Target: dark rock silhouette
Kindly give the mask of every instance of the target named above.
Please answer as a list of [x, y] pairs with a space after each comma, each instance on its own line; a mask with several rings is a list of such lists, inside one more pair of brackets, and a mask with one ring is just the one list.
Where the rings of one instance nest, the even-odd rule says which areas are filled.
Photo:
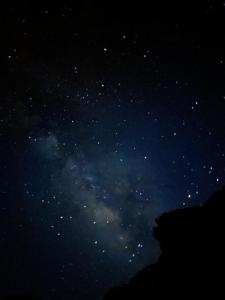
[[105, 295], [104, 300], [135, 299], [160, 299], [163, 297], [179, 299], [191, 299], [207, 297], [214, 299], [222, 299], [225, 293], [224, 273], [225, 237], [225, 188], [214, 194], [205, 204], [191, 208], [186, 208], [166, 213], [159, 217], [156, 221], [157, 226], [154, 229], [154, 236], [159, 241], [161, 250], [161, 255], [156, 263], [147, 267], [138, 273], [126, 284], [113, 288]]

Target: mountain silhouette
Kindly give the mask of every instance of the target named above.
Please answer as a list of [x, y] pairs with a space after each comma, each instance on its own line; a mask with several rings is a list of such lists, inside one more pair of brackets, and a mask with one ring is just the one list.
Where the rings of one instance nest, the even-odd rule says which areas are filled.
[[225, 288], [224, 280], [225, 230], [225, 187], [222, 190], [212, 195], [205, 204], [194, 207], [175, 210], [160, 216], [156, 221], [156, 226], [154, 229], [154, 237], [159, 241], [161, 250], [161, 255], [156, 263], [148, 266], [138, 273], [126, 284], [113, 288], [104, 296], [104, 300], [137, 299], [161, 299], [162, 297], [180, 299], [191, 299], [209, 297], [212, 299], [218, 299], [224, 296]]

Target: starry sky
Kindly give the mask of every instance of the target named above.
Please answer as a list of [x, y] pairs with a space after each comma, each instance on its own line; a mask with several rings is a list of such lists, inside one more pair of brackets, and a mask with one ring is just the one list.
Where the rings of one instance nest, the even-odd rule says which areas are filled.
[[100, 299], [108, 288], [127, 281], [139, 270], [156, 260], [160, 252], [157, 242], [152, 238], [152, 229], [156, 217], [169, 210], [200, 204], [211, 194], [223, 186], [225, 179], [225, 84], [225, 3], [218, 1], [201, 1], [197, 4], [164, 2], [148, 6], [78, 6], [69, 0], [55, 5], [38, 3], [14, 4], [1, 10], [1, 23], [0, 154], [1, 179], [0, 184], [0, 249], [1, 295], [12, 293], [35, 295], [43, 299]]

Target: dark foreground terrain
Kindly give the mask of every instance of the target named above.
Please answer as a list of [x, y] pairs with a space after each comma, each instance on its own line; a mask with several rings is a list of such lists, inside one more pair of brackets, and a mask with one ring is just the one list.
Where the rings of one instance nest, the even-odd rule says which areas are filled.
[[156, 220], [157, 225], [154, 229], [154, 236], [159, 241], [161, 249], [161, 255], [157, 263], [149, 266], [135, 275], [128, 284], [113, 288], [105, 297], [104, 300], [135, 299], [158, 299], [164, 297], [171, 299], [193, 299], [207, 297], [210, 299], [221, 299], [224, 297], [225, 283], [224, 269], [225, 215], [225, 188], [214, 194], [204, 205], [196, 207], [181, 209], [164, 214]]

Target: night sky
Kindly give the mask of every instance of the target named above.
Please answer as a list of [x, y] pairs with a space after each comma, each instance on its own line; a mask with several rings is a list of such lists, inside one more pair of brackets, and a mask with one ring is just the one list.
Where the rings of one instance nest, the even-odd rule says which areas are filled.
[[28, 2], [23, 6], [20, 1], [1, 9], [0, 126], [0, 167], [1, 171], [0, 190], [0, 296], [11, 293], [35, 295], [43, 299], [99, 299], [108, 288], [127, 281], [139, 270], [156, 260], [160, 252], [157, 242], [152, 237], [153, 220], [162, 213], [174, 209], [202, 203], [225, 183], [225, 3], [217, 1], [199, 1], [198, 5], [182, 1], [176, 3], [164, 2], [148, 6], [134, 5], [79, 6], [72, 1], [62, 2], [54, 5]]

